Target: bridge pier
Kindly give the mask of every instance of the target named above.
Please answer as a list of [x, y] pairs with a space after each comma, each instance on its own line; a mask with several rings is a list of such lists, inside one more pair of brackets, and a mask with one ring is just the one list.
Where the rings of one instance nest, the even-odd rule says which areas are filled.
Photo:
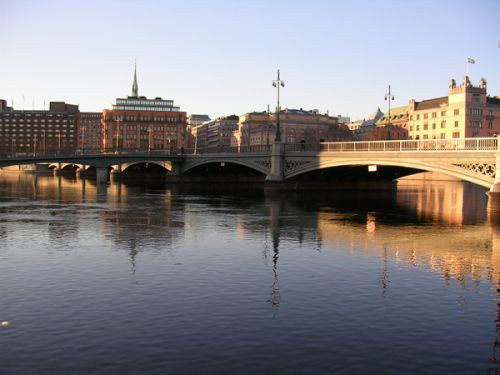
[[280, 182], [284, 181], [284, 144], [280, 142], [276, 142], [272, 145], [271, 158], [271, 169], [270, 173], [266, 177], [266, 182]]
[[176, 162], [172, 162], [171, 165], [171, 169], [168, 174], [168, 175], [176, 177], [179, 177], [181, 173], [181, 163]]
[[494, 182], [490, 189], [491, 190], [487, 193], [488, 197], [487, 210], [493, 212], [500, 212], [500, 136], [497, 136], [497, 147], [496, 156], [495, 177]]
[[102, 185], [107, 184], [108, 180], [108, 168], [106, 167], [96, 167], [96, 181], [97, 185], [104, 184]]
[[113, 169], [111, 173], [114, 174], [121, 174], [122, 172], [122, 164], [117, 164], [116, 169]]

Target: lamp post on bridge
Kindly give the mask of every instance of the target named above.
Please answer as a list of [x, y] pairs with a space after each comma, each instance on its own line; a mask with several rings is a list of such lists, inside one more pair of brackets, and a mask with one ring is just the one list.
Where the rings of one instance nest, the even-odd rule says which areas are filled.
[[388, 101], [388, 120], [387, 125], [390, 125], [390, 115], [391, 105], [391, 101], [394, 101], [394, 97], [391, 93], [391, 87], [389, 84], [388, 88], [388, 92], [385, 96], [385, 100]]
[[266, 181], [273, 182], [282, 182], [284, 179], [284, 145], [281, 141], [280, 120], [279, 118], [280, 114], [280, 101], [279, 97], [280, 87], [284, 87], [284, 81], [280, 79], [280, 72], [278, 68], [277, 75], [277, 79], [272, 81], [273, 86], [277, 88], [277, 96], [276, 119], [276, 130], [275, 139], [271, 151], [271, 166], [269, 174], [266, 177]]
[[280, 71], [278, 68], [277, 73], [277, 79], [273, 80], [272, 85], [277, 88], [277, 97], [276, 118], [276, 125], [275, 142], [281, 142], [280, 121], [280, 86], [282, 87], [286, 86], [284, 81], [280, 79]]

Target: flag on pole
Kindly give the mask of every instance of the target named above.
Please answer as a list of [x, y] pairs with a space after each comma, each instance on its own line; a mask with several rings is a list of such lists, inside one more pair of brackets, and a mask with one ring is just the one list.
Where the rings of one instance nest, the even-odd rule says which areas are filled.
[[475, 59], [471, 58], [468, 58], [468, 63], [471, 64], [475, 64]]

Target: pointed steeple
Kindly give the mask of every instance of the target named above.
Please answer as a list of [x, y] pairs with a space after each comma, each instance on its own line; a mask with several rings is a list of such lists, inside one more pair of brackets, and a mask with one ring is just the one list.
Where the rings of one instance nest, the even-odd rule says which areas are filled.
[[132, 97], [138, 97], [138, 87], [137, 80], [136, 67], [136, 63], [134, 63], [134, 78], [132, 88]]

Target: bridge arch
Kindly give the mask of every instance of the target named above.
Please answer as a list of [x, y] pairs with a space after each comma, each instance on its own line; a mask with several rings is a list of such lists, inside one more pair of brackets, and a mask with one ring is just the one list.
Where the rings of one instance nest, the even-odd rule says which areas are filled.
[[337, 160], [333, 159], [319, 160], [304, 164], [301, 166], [292, 170], [285, 174], [285, 178], [288, 179], [310, 172], [323, 169], [347, 166], [366, 166], [370, 165], [387, 166], [415, 169], [425, 172], [436, 172], [451, 176], [489, 189], [492, 185], [495, 177], [474, 173], [457, 165], [448, 165], [432, 164], [415, 160], [407, 160], [409, 159], [400, 160], [368, 159], [364, 158], [362, 159]]
[[247, 159], [234, 159], [226, 158], [220, 157], [222, 158], [213, 158], [188, 162], [184, 164], [181, 171], [183, 174], [188, 172], [195, 168], [200, 166], [220, 163], [224, 163], [243, 166], [265, 175], [269, 174], [269, 170], [263, 165], [250, 161]]
[[[135, 166], [143, 164], [151, 164], [156, 165], [162, 168], [167, 172], [172, 170], [172, 162], [170, 161], [138, 161], [134, 162], [126, 163], [121, 164], [121, 171], [124, 172], [128, 169], [129, 169]], [[118, 165], [114, 165], [110, 167], [114, 170], [118, 170]]]

